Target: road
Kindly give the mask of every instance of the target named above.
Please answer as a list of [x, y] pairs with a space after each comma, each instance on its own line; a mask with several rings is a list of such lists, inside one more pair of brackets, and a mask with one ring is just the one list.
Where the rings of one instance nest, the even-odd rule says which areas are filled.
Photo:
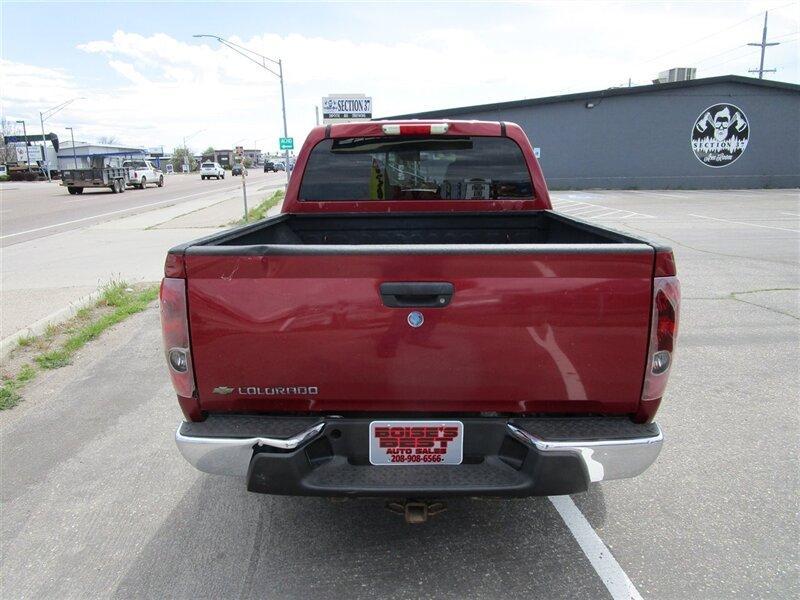
[[[89, 225], [131, 214], [137, 214], [158, 208], [239, 189], [241, 185], [241, 178], [228, 175], [224, 180], [201, 180], [198, 174], [184, 175], [165, 175], [166, 185], [162, 188], [148, 186], [145, 190], [131, 189], [120, 195], [105, 189], [87, 191], [81, 195], [72, 196], [57, 182], [7, 182], [0, 185], [0, 246], [6, 246], [66, 231], [83, 228]], [[256, 167], [249, 170], [248, 185], [260, 186], [266, 183], [276, 184], [285, 181], [285, 173], [265, 173]]]
[[[667, 440], [657, 463], [638, 479], [602, 483], [571, 499], [580, 511], [564, 513], [566, 499], [460, 500], [423, 526], [409, 526], [375, 500], [334, 504], [325, 500], [250, 495], [239, 481], [194, 472], [180, 457], [171, 437], [180, 416], [165, 372], [156, 307], [133, 318], [81, 351], [74, 364], [46, 374], [25, 391], [25, 403], [0, 415], [3, 459], [0, 468], [3, 510], [1, 563], [4, 597], [57, 598], [558, 598], [788, 598], [800, 596], [798, 522], [800, 421], [797, 408], [800, 386], [797, 353], [800, 342], [800, 244], [800, 205], [796, 191], [747, 192], [619, 192], [556, 194], [559, 209], [583, 214], [586, 219], [655, 238], [673, 245], [683, 286], [679, 347], [669, 389], [658, 418]], [[612, 555], [619, 568], [602, 571]]]

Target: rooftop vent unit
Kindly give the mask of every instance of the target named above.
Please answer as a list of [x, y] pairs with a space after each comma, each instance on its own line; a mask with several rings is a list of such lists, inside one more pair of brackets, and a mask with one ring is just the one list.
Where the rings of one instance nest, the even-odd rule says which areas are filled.
[[686, 67], [677, 67], [659, 73], [658, 78], [653, 80], [653, 84], [685, 81], [695, 79], [696, 68]]

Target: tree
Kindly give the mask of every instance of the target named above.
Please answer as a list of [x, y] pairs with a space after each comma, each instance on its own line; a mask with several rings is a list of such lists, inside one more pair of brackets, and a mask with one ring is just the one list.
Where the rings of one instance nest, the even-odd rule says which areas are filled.
[[250, 168], [252, 165], [252, 159], [249, 157], [244, 157], [243, 162], [243, 163], [246, 168]]
[[209, 156], [213, 157], [215, 152], [215, 149], [211, 146], [210, 146], [203, 152], [203, 156]]
[[97, 138], [97, 144], [112, 145], [119, 143], [118, 137], [111, 135], [107, 136], [101, 136]]
[[192, 171], [196, 169], [197, 163], [192, 154], [191, 150], [183, 147], [178, 147], [173, 150], [172, 157], [172, 161], [173, 167], [176, 172], [182, 172], [185, 160], [188, 156], [189, 166]]

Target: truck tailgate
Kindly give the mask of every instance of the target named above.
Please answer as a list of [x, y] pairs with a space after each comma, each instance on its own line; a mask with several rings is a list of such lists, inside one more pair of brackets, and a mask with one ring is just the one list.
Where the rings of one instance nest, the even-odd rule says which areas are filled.
[[[543, 249], [535, 252], [358, 253], [302, 254], [185, 254], [191, 341], [200, 406], [203, 411], [326, 412], [502, 412], [506, 413], [571, 412], [623, 413], [636, 411], [640, 398], [648, 343], [654, 251], [645, 244], [625, 244], [584, 251]], [[379, 292], [382, 282], [447, 282], [455, 288], [449, 305], [435, 308], [386, 307]], [[416, 309], [425, 317], [422, 326], [411, 327], [407, 316]]]

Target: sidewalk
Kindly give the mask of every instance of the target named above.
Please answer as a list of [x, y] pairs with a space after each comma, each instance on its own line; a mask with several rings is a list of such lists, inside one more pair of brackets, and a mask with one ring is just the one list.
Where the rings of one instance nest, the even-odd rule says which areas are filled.
[[[35, 323], [42, 329], [50, 317], [58, 313], [56, 321], [71, 316], [63, 310], [71, 306], [76, 309], [100, 286], [113, 279], [122, 279], [130, 282], [159, 281], [163, 275], [163, 265], [167, 250], [174, 245], [218, 231], [243, 216], [242, 195], [228, 192], [223, 196], [205, 198], [118, 219], [77, 230], [70, 231], [5, 247], [2, 251], [2, 284], [0, 288], [0, 339], [5, 341], [24, 333]], [[255, 187], [249, 197], [251, 203], [260, 202], [268, 192], [283, 185]], [[6, 348], [7, 341], [0, 350], [0, 357]]]

